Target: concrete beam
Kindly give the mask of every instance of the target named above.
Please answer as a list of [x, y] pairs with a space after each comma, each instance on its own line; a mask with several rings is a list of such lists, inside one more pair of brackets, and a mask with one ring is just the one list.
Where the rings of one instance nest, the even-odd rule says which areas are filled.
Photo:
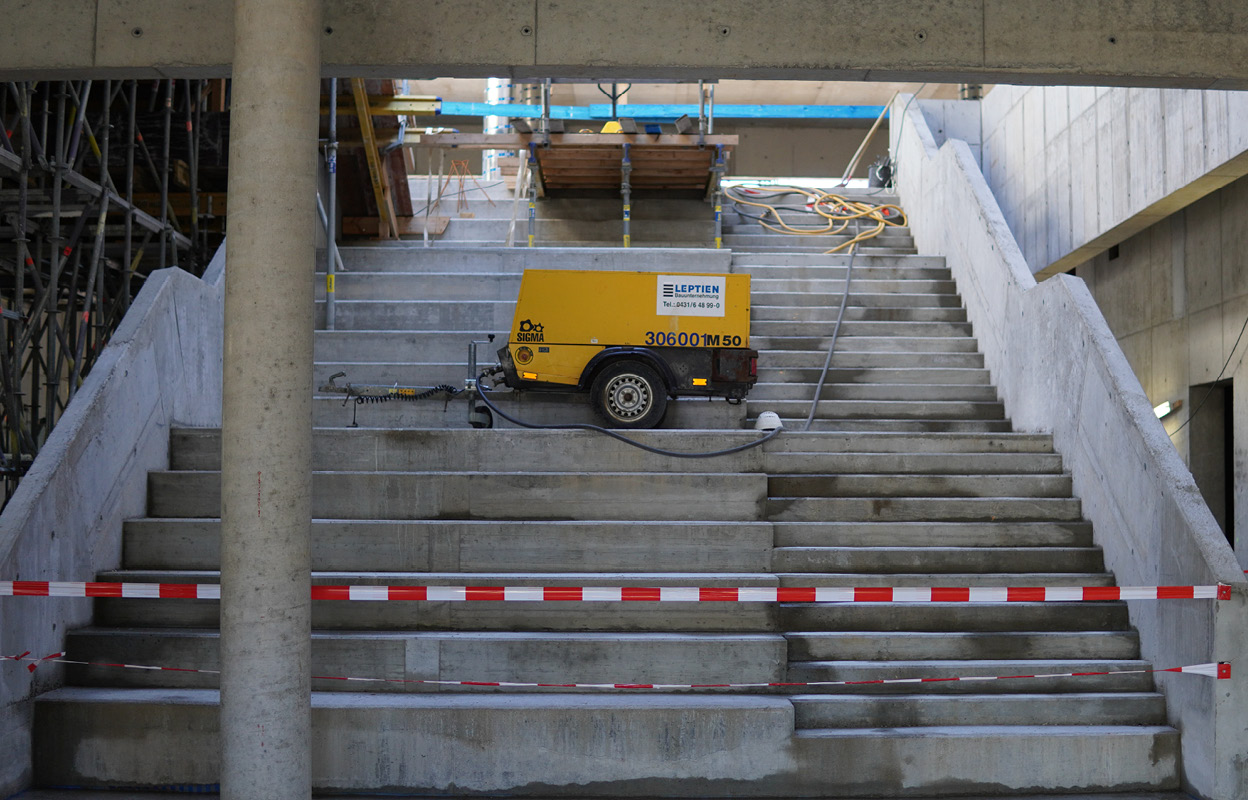
[[[715, 5], [689, 0], [580, 0], [574, 3], [563, 0], [341, 0], [326, 7], [322, 38], [325, 74], [342, 77], [429, 78], [435, 77], [724, 78], [853, 80], [1112, 85], [1248, 89], [1248, 61], [1238, 56], [1248, 49], [1248, 13], [1237, 0], [1208, 0], [1194, 14], [1182, 0], [1045, 0], [929, 0], [908, 4], [903, 18], [887, 0], [861, 0], [848, 19], [839, 5], [801, 0], [722, 0]], [[61, 77], [219, 77], [229, 75], [233, 40], [231, 0], [63, 0], [54, 4], [33, 0], [6, 3], [6, 24], [0, 32], [0, 79]]]
[[1062, 256], [1036, 272], [1034, 277], [1039, 281], [1069, 271], [1183, 209], [1200, 199], [1228, 185], [1248, 173], [1248, 150], [1217, 168], [1172, 192], [1105, 232]]

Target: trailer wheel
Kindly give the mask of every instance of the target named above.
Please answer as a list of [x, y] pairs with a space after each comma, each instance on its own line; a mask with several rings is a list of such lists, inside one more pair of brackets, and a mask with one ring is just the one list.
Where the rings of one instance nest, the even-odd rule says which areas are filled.
[[611, 427], [639, 429], [653, 428], [661, 422], [665, 414], [667, 402], [667, 388], [659, 374], [651, 367], [641, 362], [632, 360], [621, 360], [610, 363], [599, 372], [592, 383], [591, 394], [595, 410]]

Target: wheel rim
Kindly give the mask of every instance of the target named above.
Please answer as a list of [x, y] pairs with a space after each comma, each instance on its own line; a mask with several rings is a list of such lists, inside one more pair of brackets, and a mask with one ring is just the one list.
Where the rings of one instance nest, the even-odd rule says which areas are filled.
[[606, 388], [606, 406], [609, 412], [618, 419], [631, 421], [644, 416], [652, 404], [651, 390], [649, 384], [636, 374], [623, 374], [611, 379]]

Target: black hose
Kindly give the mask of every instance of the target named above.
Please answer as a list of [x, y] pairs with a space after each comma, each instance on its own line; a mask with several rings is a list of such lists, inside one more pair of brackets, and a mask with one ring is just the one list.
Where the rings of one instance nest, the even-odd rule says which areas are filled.
[[585, 430], [599, 432], [625, 443], [651, 453], [679, 458], [706, 458], [722, 456], [744, 451], [759, 446], [776, 437], [784, 428], [778, 427], [768, 432], [765, 436], [747, 443], [723, 450], [701, 453], [691, 453], [671, 451], [637, 442], [610, 429], [585, 423], [545, 424], [530, 423], [517, 419], [498, 408], [489, 398], [487, 392], [482, 389], [480, 379], [478, 385], [478, 393], [482, 400], [493, 413], [510, 422], [521, 427], [532, 429], [561, 430]]

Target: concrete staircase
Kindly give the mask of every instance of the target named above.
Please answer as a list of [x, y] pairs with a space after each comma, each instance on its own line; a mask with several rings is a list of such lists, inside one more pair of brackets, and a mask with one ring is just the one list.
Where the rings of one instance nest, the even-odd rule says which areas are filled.
[[[349, 272], [339, 279], [338, 330], [317, 332], [317, 384], [341, 369], [355, 382], [460, 383], [468, 339], [507, 330], [520, 269], [530, 266], [748, 271], [753, 277], [753, 343], [760, 351], [760, 382], [745, 407], [701, 400], [676, 403], [665, 429], [629, 434], [641, 441], [683, 451], [711, 450], [754, 439], [747, 420], [770, 409], [790, 428], [764, 447], [717, 459], [692, 461], [652, 455], [588, 432], [467, 429], [463, 402], [384, 403], [352, 409], [332, 394], [316, 398], [313, 583], [625, 586], [959, 586], [1102, 585], [1112, 583], [1048, 436], [1013, 432], [980, 357], [951, 279], [940, 260], [914, 255], [905, 230], [856, 257], [848, 312], [811, 432], [801, 432], [844, 286], [846, 257], [806, 252], [813, 246], [731, 219], [732, 251], [617, 249], [372, 246], [345, 249]], [[314, 682], [314, 784], [323, 791], [469, 795], [918, 797], [1086, 792], [1161, 792], [1178, 788], [1178, 740], [1149, 674], [999, 681], [648, 692], [448, 687], [399, 681], [758, 683], [1018, 675], [1146, 669], [1123, 603], [1044, 604], [428, 603], [320, 601], [313, 606], [313, 675], [388, 678], [394, 683]], [[41, 697], [36, 713], [37, 777], [44, 786], [201, 786], [216, 783], [216, 682], [211, 674], [71, 667], [66, 687]], [[218, 581], [219, 432], [184, 428], [170, 437], [170, 470], [150, 474], [148, 517], [126, 523], [124, 568], [102, 580], [193, 582]], [[68, 652], [76, 659], [215, 669], [217, 604], [201, 600], [97, 600], [96, 624], [71, 635]], [[579, 398], [499, 398], [522, 416], [542, 421], [591, 419]]]

